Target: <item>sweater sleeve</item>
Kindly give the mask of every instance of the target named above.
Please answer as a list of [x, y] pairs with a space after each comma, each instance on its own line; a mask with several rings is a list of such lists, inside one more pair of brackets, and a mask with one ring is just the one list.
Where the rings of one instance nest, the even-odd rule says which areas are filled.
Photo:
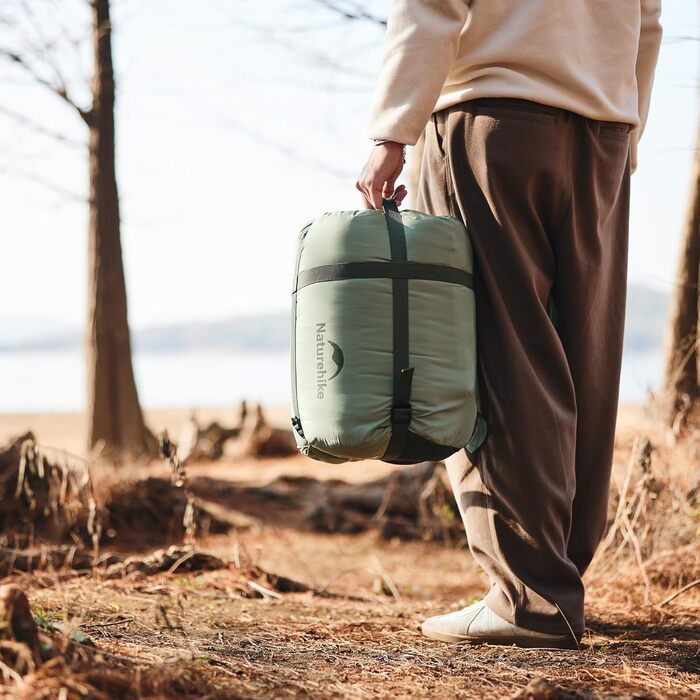
[[660, 23], [661, 7], [661, 0], [641, 0], [641, 25], [639, 46], [636, 64], [636, 72], [638, 99], [638, 110], [640, 125], [632, 132], [631, 145], [631, 160], [632, 172], [637, 168], [637, 144], [644, 130], [648, 116], [655, 68], [657, 62], [662, 36], [662, 28]]
[[381, 71], [372, 106], [368, 134], [370, 139], [385, 139], [411, 145], [415, 145], [430, 117], [458, 52], [461, 32], [467, 20], [471, 0], [393, 0], [387, 28]]

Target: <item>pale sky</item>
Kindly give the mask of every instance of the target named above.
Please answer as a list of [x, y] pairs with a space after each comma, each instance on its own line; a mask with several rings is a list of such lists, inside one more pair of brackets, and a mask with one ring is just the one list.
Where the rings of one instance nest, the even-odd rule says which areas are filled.
[[[352, 183], [370, 148], [364, 131], [380, 58], [382, 30], [369, 24], [343, 22], [311, 0], [201, 0], [197, 2], [114, 0], [115, 57], [118, 85], [118, 174], [122, 199], [123, 237], [131, 322], [134, 327], [184, 320], [205, 320], [288, 308], [295, 236], [305, 222], [324, 211], [358, 208], [360, 201]], [[86, 159], [82, 152], [37, 135], [0, 114], [0, 322], [8, 326], [23, 315], [81, 327], [86, 309], [86, 206], [34, 181], [36, 177], [83, 197], [86, 189]], [[665, 33], [648, 126], [639, 152], [640, 167], [633, 177], [631, 228], [630, 280], [671, 289], [687, 195], [697, 119], [698, 42], [683, 38], [700, 36], [697, 1], [665, 0], [663, 20]], [[28, 83], [21, 75], [0, 63], [0, 104], [79, 141], [85, 141], [84, 127], [61, 101]], [[389, 1], [377, 0], [372, 10], [385, 16]]]

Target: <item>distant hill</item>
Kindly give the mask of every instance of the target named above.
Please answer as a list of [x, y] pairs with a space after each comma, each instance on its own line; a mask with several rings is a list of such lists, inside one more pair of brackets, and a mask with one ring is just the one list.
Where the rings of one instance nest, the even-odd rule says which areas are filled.
[[79, 329], [57, 319], [47, 316], [34, 316], [30, 317], [15, 315], [1, 315], [0, 320], [0, 348], [6, 346], [18, 346], [25, 343], [68, 335], [74, 335], [79, 333]]
[[[134, 349], [138, 352], [243, 351], [285, 351], [289, 348], [290, 330], [290, 318], [288, 310], [251, 317], [240, 317], [208, 322], [188, 322], [138, 329], [133, 332]], [[625, 336], [625, 350], [629, 352], [657, 350], [661, 348], [665, 330], [669, 301], [668, 295], [655, 289], [639, 285], [631, 285], [628, 294], [627, 316]], [[82, 344], [82, 334], [70, 331], [59, 333], [54, 332], [42, 338], [17, 342], [0, 335], [0, 352], [78, 350]]]
[[661, 350], [663, 346], [670, 304], [670, 297], [667, 293], [648, 287], [634, 284], [629, 286], [628, 291], [625, 332], [625, 352]]
[[176, 352], [192, 350], [260, 350], [266, 351], [285, 350], [289, 348], [291, 323], [289, 311], [285, 311], [253, 317], [232, 318], [218, 321], [198, 323], [185, 323], [149, 328], [134, 332], [134, 346], [137, 351]]
[[[241, 317], [209, 322], [187, 322], [137, 329], [132, 332], [133, 345], [136, 352], [180, 352], [204, 350], [223, 351], [243, 350], [254, 351], [282, 351], [289, 347], [291, 321], [289, 311], [283, 311], [252, 317]], [[80, 333], [69, 332], [38, 339], [34, 339], [16, 343], [0, 343], [0, 352], [78, 350], [82, 345], [82, 337]]]

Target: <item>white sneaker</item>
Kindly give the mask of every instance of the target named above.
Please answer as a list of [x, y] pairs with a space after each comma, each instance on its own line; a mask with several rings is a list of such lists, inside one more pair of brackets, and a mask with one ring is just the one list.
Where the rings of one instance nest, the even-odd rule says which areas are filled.
[[499, 645], [514, 645], [522, 647], [579, 648], [570, 635], [554, 635], [534, 631], [513, 625], [495, 614], [482, 600], [461, 610], [427, 619], [422, 625], [422, 633], [429, 638], [447, 642], [485, 643]]

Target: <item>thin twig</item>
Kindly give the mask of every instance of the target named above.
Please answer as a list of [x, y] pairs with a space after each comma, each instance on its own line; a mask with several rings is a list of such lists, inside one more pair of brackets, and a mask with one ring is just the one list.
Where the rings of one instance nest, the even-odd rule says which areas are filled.
[[25, 685], [21, 676], [13, 669], [9, 666], [4, 663], [0, 659], [0, 672], [3, 677], [8, 677], [13, 680], [20, 689], [24, 689]]
[[401, 602], [401, 596], [397, 586], [393, 581], [384, 567], [378, 557], [374, 556], [373, 559], [375, 566], [379, 574], [394, 598], [397, 602]]
[[96, 623], [86, 624], [80, 625], [84, 628], [90, 628], [88, 629], [110, 627], [120, 625], [127, 624], [134, 621], [134, 618], [127, 618], [127, 619], [105, 623]]
[[340, 15], [347, 20], [364, 20], [383, 27], [387, 27], [387, 20], [372, 14], [365, 9], [359, 2], [346, 2], [344, 6], [341, 1], [327, 0], [314, 0], [319, 4]]
[[166, 574], [173, 574], [183, 563], [189, 559], [196, 553], [192, 550], [187, 552], [175, 561], [171, 567], [167, 570]]
[[662, 601], [659, 605], [659, 608], [667, 604], [673, 600], [687, 591], [700, 584], [700, 579], [696, 579], [683, 587]]
[[267, 588], [258, 583], [254, 581], [248, 580], [247, 582], [250, 587], [254, 590], [262, 595], [266, 598], [282, 599], [283, 596], [277, 592]]
[[30, 63], [23, 57], [19, 54], [0, 47], [0, 55], [12, 62], [19, 67], [26, 73], [36, 82], [52, 91], [56, 95], [77, 111], [80, 116], [86, 124], [90, 124], [92, 113], [91, 109], [86, 110], [80, 107], [71, 97], [68, 93], [65, 85], [54, 83], [40, 75]]
[[645, 606], [649, 601], [649, 594], [651, 584], [646, 571], [642, 556], [641, 549], [638, 539], [632, 529], [626, 512], [623, 516], [623, 521], [634, 550], [636, 559], [641, 573], [645, 588], [644, 593], [644, 600]]
[[50, 129], [22, 114], [4, 106], [0, 105], [0, 114], [2, 114], [16, 123], [38, 134], [49, 137], [68, 146], [76, 148], [85, 148], [87, 143], [76, 140], [57, 131]]

